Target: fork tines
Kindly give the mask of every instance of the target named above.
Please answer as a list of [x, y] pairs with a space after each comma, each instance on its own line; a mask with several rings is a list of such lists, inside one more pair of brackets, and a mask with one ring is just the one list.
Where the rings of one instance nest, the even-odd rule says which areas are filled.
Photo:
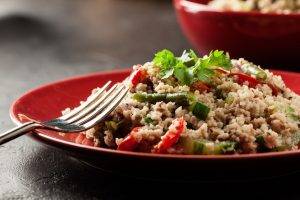
[[59, 119], [64, 121], [69, 124], [72, 124], [83, 127], [85, 129], [91, 128], [104, 119], [107, 115], [113, 111], [126, 95], [129, 89], [126, 85], [127, 78], [122, 83], [118, 83], [114, 85], [108, 90], [107, 89], [111, 83], [109, 80], [104, 86], [100, 88], [93, 94], [86, 101], [76, 108], [71, 111], [71, 112], [66, 114], [59, 118]]

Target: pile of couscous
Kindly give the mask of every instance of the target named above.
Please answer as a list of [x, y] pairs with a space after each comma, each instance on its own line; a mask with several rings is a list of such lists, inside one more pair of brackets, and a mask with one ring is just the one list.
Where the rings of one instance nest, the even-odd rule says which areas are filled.
[[296, 150], [300, 140], [300, 97], [288, 88], [280, 77], [242, 58], [238, 59], [230, 59], [229, 54], [217, 50], [204, 57], [200, 57], [191, 50], [185, 52], [178, 58], [170, 50], [163, 50], [155, 54], [153, 61], [134, 66], [130, 81], [130, 91], [125, 98], [111, 114], [97, 126], [84, 133], [86, 138], [92, 138], [97, 146], [127, 151], [178, 154], [228, 154]]
[[265, 13], [271, 13], [269, 12], [287, 14], [295, 12], [300, 14], [300, 0], [213, 0], [209, 2], [209, 6], [220, 10], [233, 11], [259, 11]]

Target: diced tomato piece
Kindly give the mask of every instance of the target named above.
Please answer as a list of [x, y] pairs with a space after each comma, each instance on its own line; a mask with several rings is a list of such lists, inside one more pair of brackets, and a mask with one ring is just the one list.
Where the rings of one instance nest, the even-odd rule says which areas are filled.
[[194, 82], [191, 86], [194, 90], [203, 91], [209, 91], [210, 89], [210, 87], [206, 85], [206, 84], [201, 81], [198, 81]]
[[181, 118], [177, 119], [174, 120], [170, 126], [169, 129], [165, 135], [161, 137], [161, 141], [153, 148], [152, 152], [157, 153], [166, 153], [168, 148], [172, 147], [173, 145], [177, 143], [180, 137], [180, 136], [184, 131], [186, 127], [186, 123], [182, 116]]
[[135, 86], [139, 83], [143, 82], [147, 77], [148, 76], [147, 71], [143, 69], [140, 67], [139, 69], [135, 71], [133, 76], [132, 77], [131, 82], [133, 86]]
[[237, 82], [240, 84], [244, 84], [242, 83], [247, 82], [249, 83], [249, 87], [256, 87], [259, 83], [260, 85], [260, 81], [258, 81], [258, 80], [254, 78], [249, 75], [242, 73], [231, 73], [230, 76], [237, 76]]
[[132, 151], [137, 147], [138, 143], [139, 142], [135, 139], [134, 135], [140, 128], [141, 127], [136, 127], [132, 129], [132, 130], [123, 140], [118, 146], [117, 149], [119, 150], [128, 151]]
[[[249, 75], [242, 73], [231, 73], [230, 76], [237, 76], [237, 82], [240, 84], [242, 84], [247, 81], [248, 82], [250, 87], [254, 87], [258, 85], [259, 84], [263, 84], [263, 82], [261, 82], [261, 81], [254, 78]], [[280, 89], [274, 85], [269, 83], [265, 83], [272, 89], [272, 94], [276, 96], [277, 96], [280, 91]]]

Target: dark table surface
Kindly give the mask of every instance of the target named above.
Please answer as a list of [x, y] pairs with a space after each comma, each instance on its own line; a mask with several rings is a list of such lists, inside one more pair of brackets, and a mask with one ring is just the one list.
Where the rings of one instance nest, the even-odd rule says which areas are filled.
[[[0, 118], [1, 130], [12, 128], [13, 124], [9, 118], [8, 111], [11, 102], [26, 91], [41, 84], [75, 75], [116, 68], [122, 68], [151, 59], [154, 52], [159, 49], [168, 48], [178, 53], [190, 46], [181, 33], [177, 24], [170, 1], [156, 0], [93, 0], [83, 1], [54, 0], [50, 1], [38, 0], [13, 0], [0, 2], [0, 101]], [[299, 199], [300, 195], [296, 182], [299, 178], [300, 174], [266, 180], [237, 183], [181, 183], [140, 180], [126, 178], [93, 170], [59, 151], [39, 144], [27, 137], [23, 136], [0, 147], [0, 199], [124, 199], [135, 198], [146, 199], [163, 197], [168, 198], [174, 197], [187, 199], [195, 196], [200, 199], [205, 196], [212, 198], [222, 198], [227, 197], [232, 199], [265, 197], [269, 199]]]

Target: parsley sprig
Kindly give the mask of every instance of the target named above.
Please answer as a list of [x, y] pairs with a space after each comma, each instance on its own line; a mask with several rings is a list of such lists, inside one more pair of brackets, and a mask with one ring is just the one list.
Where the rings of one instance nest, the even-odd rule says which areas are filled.
[[162, 79], [165, 79], [174, 76], [178, 80], [180, 84], [185, 85], [189, 85], [196, 81], [201, 81], [207, 83], [211, 82], [211, 78], [215, 75], [215, 69], [219, 67], [228, 70], [232, 68], [231, 60], [228, 54], [218, 50], [213, 51], [207, 56], [200, 58], [196, 54], [193, 50], [184, 51], [181, 57], [177, 57], [170, 51], [165, 49], [155, 54], [153, 61], [156, 66], [160, 68], [160, 75]]

